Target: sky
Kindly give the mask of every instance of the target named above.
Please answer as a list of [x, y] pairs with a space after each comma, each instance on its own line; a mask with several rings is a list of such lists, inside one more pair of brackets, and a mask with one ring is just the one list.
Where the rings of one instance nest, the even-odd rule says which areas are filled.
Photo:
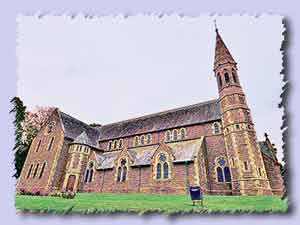
[[258, 17], [234, 15], [230, 16], [217, 16], [203, 15], [196, 17], [188, 17], [175, 15], [138, 15], [126, 17], [121, 15], [94, 17], [85, 17], [79, 14], [73, 18], [66, 15], [27, 16], [19, 15], [17, 19], [17, 57], [18, 95], [30, 111], [36, 106], [54, 106], [84, 122], [106, 124], [218, 98], [217, 84], [213, 72], [213, 65], [215, 45], [215, 36], [214, 19], [216, 19], [219, 32], [238, 65], [238, 74], [250, 108], [259, 140], [263, 140], [265, 131], [279, 150], [278, 159], [282, 160], [282, 133], [280, 129], [283, 112], [279, 108], [282, 80], [280, 73], [282, 66], [282, 53], [280, 49], [283, 38], [282, 17], [277, 15], [263, 15]]

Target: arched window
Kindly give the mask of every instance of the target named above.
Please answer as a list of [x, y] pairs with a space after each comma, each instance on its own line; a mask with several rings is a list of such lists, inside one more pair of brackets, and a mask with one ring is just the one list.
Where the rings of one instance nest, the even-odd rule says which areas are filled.
[[120, 182], [121, 180], [121, 173], [122, 169], [119, 165], [117, 173], [117, 182]]
[[171, 132], [172, 131], [168, 130], [166, 132], [166, 142], [172, 141], [171, 140]]
[[119, 148], [122, 148], [123, 146], [123, 139], [120, 139], [119, 142]]
[[114, 140], [113, 144], [113, 148], [116, 149], [117, 147], [118, 141], [116, 140]]
[[39, 176], [39, 179], [42, 178], [45, 168], [46, 164], [46, 162], [44, 162], [41, 169]]
[[54, 137], [52, 137], [48, 146], [48, 150], [49, 152], [52, 148], [54, 140]]
[[34, 179], [38, 171], [39, 166], [39, 162], [36, 166], [33, 176]]
[[144, 145], [145, 143], [145, 137], [146, 136], [142, 135], [140, 141], [141, 145]]
[[177, 141], [178, 137], [178, 132], [175, 128], [173, 131], [173, 140], [176, 141]]
[[231, 176], [229, 167], [227, 165], [227, 161], [222, 157], [216, 160], [217, 165], [216, 168], [217, 177], [217, 181], [222, 183], [223, 182], [231, 182]]
[[147, 136], [146, 143], [149, 144], [152, 142], [152, 135], [151, 134], [147, 134]]
[[123, 183], [126, 179], [127, 177], [127, 167], [125, 166], [123, 166], [123, 170], [122, 179]]
[[221, 130], [220, 123], [216, 122], [214, 123], [213, 124], [213, 134], [220, 134], [221, 132]]
[[112, 141], [109, 141], [108, 146], [108, 150], [111, 150], [112, 148]]
[[135, 136], [134, 141], [134, 146], [138, 146], [139, 144], [139, 137], [137, 136]]
[[27, 176], [27, 180], [30, 176], [34, 165], [32, 163], [28, 171]]
[[224, 167], [224, 170], [225, 182], [231, 182], [231, 176], [230, 172], [229, 167], [225, 166], [227, 167]]
[[156, 169], [156, 179], [160, 179], [161, 177], [161, 172], [162, 168], [161, 167], [161, 163], [158, 163]]
[[224, 74], [225, 80], [225, 82], [228, 83], [230, 82], [229, 75], [227, 72]]
[[126, 166], [127, 162], [126, 159], [122, 159], [118, 168], [117, 175], [117, 182], [122, 182], [126, 181], [127, 177], [127, 164]]
[[167, 162], [164, 162], [163, 167], [163, 173], [164, 179], [167, 179], [169, 176], [169, 166]]
[[220, 73], [217, 74], [219, 85], [220, 89], [222, 86], [222, 79], [220, 75]]
[[84, 178], [85, 183], [91, 182], [93, 181], [94, 169], [94, 163], [92, 160], [88, 165], [88, 166], [85, 173], [85, 180]]
[[87, 169], [85, 173], [85, 177], [84, 182], [87, 183], [88, 182], [89, 174], [89, 170]]
[[186, 137], [186, 129], [185, 128], [181, 128], [180, 132], [181, 136], [181, 139], [185, 139]]
[[157, 160], [156, 169], [156, 179], [168, 179], [169, 177], [169, 164], [168, 164], [166, 155], [164, 153], [160, 153]]
[[221, 167], [217, 167], [217, 178], [218, 182], [224, 182], [223, 172]]
[[249, 167], [248, 169], [248, 162], [246, 161], [244, 161], [244, 170], [248, 171]]
[[234, 71], [232, 71], [232, 76], [234, 83], [237, 83], [237, 80], [236, 75]]
[[36, 150], [37, 153], [39, 149], [41, 144], [41, 140], [39, 140]]

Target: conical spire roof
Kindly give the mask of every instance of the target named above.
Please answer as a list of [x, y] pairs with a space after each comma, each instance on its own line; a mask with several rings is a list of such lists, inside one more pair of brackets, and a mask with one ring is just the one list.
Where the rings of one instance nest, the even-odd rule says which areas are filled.
[[219, 33], [217, 27], [216, 30], [216, 38], [215, 55], [214, 68], [216, 69], [218, 66], [223, 64], [228, 63], [236, 64], [236, 63], [228, 49], [225, 44], [222, 38]]

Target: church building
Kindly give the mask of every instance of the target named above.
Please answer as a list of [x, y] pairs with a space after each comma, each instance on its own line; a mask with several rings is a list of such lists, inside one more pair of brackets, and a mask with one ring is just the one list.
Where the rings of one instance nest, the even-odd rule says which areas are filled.
[[236, 63], [216, 28], [216, 40], [214, 66], [214, 72], [218, 88], [218, 97], [213, 100], [110, 124], [93, 127], [57, 109], [56, 108], [32, 142], [27, 157], [17, 184], [17, 192], [23, 191], [44, 194], [69, 191], [76, 192], [107, 192], [181, 194], [187, 193], [190, 186], [200, 186], [205, 194], [232, 195], [283, 195], [284, 189], [276, 148], [265, 134], [265, 141], [257, 141], [255, 128], [245, 94], [241, 85]]

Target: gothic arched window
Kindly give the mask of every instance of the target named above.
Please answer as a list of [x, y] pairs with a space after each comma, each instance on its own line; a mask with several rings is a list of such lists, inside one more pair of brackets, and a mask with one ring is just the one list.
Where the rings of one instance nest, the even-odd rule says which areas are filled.
[[112, 148], [112, 141], [109, 141], [108, 146], [108, 150], [111, 150]]
[[46, 165], [46, 162], [44, 162], [41, 169], [39, 176], [39, 179], [42, 178]]
[[219, 87], [222, 87], [222, 79], [220, 73], [217, 74], [218, 79]]
[[48, 150], [49, 152], [52, 148], [54, 140], [54, 137], [52, 137], [48, 146]]
[[160, 179], [161, 177], [161, 163], [158, 163], [156, 169], [156, 179]]
[[172, 141], [171, 140], [171, 132], [172, 131], [168, 130], [166, 132], [166, 142]]
[[229, 167], [227, 166], [227, 162], [224, 158], [220, 157], [222, 158], [218, 158], [216, 162], [217, 163], [216, 168], [217, 177], [217, 181], [222, 183], [223, 182], [231, 182], [231, 175]]
[[117, 147], [118, 141], [116, 140], [114, 140], [113, 144], [113, 148], [116, 149]]
[[30, 176], [34, 165], [32, 163], [29, 169], [27, 174], [27, 178], [31, 177]]
[[225, 82], [228, 83], [230, 82], [229, 75], [227, 72], [224, 74], [225, 80]]
[[234, 71], [232, 71], [232, 76], [234, 83], [237, 83], [237, 80], [236, 75]]
[[166, 154], [162, 153], [161, 152], [158, 156], [156, 167], [156, 179], [168, 179], [169, 177], [169, 165], [167, 161], [167, 157]]
[[122, 148], [123, 146], [123, 139], [120, 139], [119, 142], [119, 148]]
[[147, 134], [147, 136], [146, 143], [149, 144], [152, 142], [152, 135], [151, 134]]
[[140, 141], [141, 145], [144, 145], [145, 143], [145, 137], [146, 136], [142, 135]]
[[218, 182], [224, 182], [223, 172], [221, 167], [217, 167], [217, 178]]
[[185, 128], [181, 128], [180, 131], [181, 139], [185, 139], [186, 137], [186, 129]]
[[127, 177], [127, 163], [126, 159], [122, 159], [120, 162], [120, 164], [117, 171], [117, 182], [122, 182], [126, 181]]
[[138, 146], [139, 144], [139, 137], [137, 136], [135, 136], [134, 141], [134, 146]]
[[36, 166], [33, 176], [34, 179], [37, 174], [39, 167], [39, 162]]
[[85, 177], [84, 179], [85, 183], [91, 182], [93, 181], [94, 171], [94, 163], [92, 160], [88, 165], [88, 166], [85, 172]]
[[166, 179], [169, 177], [169, 166], [167, 162], [164, 162], [163, 167], [163, 178]]
[[213, 124], [213, 134], [220, 134], [221, 132], [221, 128], [220, 123], [216, 122], [214, 123]]
[[224, 167], [224, 172], [225, 182], [231, 182], [231, 176], [230, 172], [229, 167], [225, 166], [227, 167]]
[[177, 141], [178, 137], [178, 132], [175, 128], [173, 131], [173, 140], [176, 141]]

